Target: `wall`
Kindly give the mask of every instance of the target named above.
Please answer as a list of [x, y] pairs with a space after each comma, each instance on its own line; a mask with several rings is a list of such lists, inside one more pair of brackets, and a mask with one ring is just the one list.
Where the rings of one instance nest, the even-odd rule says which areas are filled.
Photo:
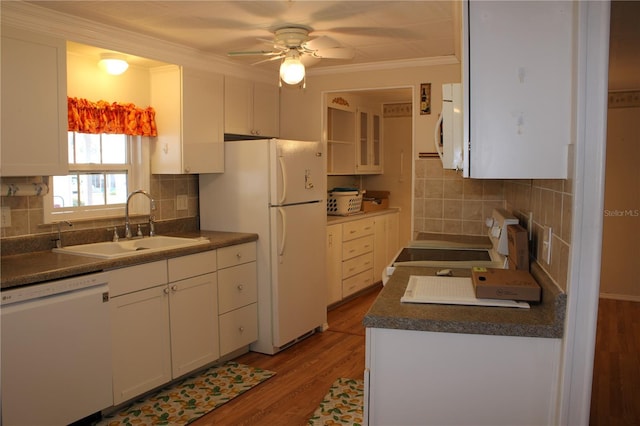
[[[155, 216], [157, 221], [164, 221], [198, 216], [198, 175], [152, 175], [150, 192], [156, 201], [156, 209]], [[43, 224], [43, 210], [42, 197], [32, 196], [0, 196], [0, 206], [11, 208], [11, 227], [0, 228], [0, 237], [18, 237], [51, 233], [57, 228], [53, 224]], [[100, 229], [105, 229], [105, 238], [111, 235], [106, 229], [113, 226], [124, 227], [124, 216], [119, 218], [74, 222], [73, 230]], [[19, 183], [42, 182], [42, 177], [16, 177], [12, 178], [0, 178], [0, 183]], [[188, 210], [176, 210], [176, 195], [188, 194]], [[143, 217], [139, 222], [145, 222], [147, 217]], [[135, 218], [132, 223], [139, 223]]]
[[638, 257], [637, 239], [640, 233], [640, 157], [640, 91], [609, 93], [607, 138], [603, 241], [600, 292], [601, 297], [640, 301], [640, 282], [637, 269]]

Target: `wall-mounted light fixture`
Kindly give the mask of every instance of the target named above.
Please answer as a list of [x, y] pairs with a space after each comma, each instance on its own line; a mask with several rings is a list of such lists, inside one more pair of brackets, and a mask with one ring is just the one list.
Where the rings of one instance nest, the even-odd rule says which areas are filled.
[[286, 84], [293, 85], [300, 83], [305, 78], [305, 68], [301, 61], [299, 52], [292, 49], [287, 53], [280, 66], [280, 77]]
[[123, 73], [127, 70], [129, 65], [126, 60], [126, 56], [121, 54], [115, 53], [102, 53], [100, 56], [99, 66], [109, 74], [114, 75], [119, 75]]

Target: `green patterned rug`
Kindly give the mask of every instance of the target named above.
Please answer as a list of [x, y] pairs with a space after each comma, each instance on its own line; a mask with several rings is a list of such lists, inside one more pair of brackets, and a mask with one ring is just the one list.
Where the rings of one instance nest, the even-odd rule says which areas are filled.
[[222, 405], [276, 374], [275, 372], [260, 369], [232, 362], [212, 367], [195, 376], [185, 379], [146, 397], [119, 411], [105, 417], [98, 425], [100, 426], [183, 425], [188, 424], [207, 413]]
[[364, 380], [340, 378], [334, 382], [318, 408], [308, 422], [308, 424], [313, 426], [322, 425], [350, 425], [359, 426], [363, 424], [363, 410]]

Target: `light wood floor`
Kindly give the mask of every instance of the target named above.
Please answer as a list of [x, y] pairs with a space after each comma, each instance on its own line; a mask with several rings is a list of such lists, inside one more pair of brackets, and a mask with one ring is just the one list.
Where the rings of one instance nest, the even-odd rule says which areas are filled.
[[640, 425], [640, 303], [607, 299], [600, 299], [598, 316], [591, 402], [590, 426], [607, 426]]
[[[196, 426], [225, 425], [252, 425], [289, 426], [304, 425], [317, 407], [334, 380], [340, 377], [353, 378], [362, 378], [364, 367], [364, 329], [361, 323], [363, 317], [380, 291], [377, 289], [333, 310], [328, 313], [329, 330], [316, 334], [278, 354], [271, 356], [251, 352], [240, 357], [235, 361], [278, 372], [273, 378], [192, 423]], [[640, 303], [601, 299], [599, 309], [593, 381], [590, 426], [611, 426], [640, 425]]]
[[363, 379], [365, 348], [365, 332], [361, 321], [381, 289], [381, 285], [373, 291], [328, 312], [329, 329], [322, 333], [317, 333], [297, 344], [273, 356], [250, 352], [235, 359], [236, 362], [274, 371], [278, 374], [260, 385], [192, 423], [195, 426], [224, 425], [265, 425], [274, 426], [285, 425], [290, 426], [305, 425], [334, 381], [339, 377]]

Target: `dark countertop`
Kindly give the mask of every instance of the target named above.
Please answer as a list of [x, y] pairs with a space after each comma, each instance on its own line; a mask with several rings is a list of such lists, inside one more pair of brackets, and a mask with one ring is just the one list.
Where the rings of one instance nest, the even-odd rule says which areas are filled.
[[[400, 303], [411, 275], [434, 275], [440, 268], [397, 266], [395, 271], [364, 318], [363, 323], [365, 327], [454, 333], [513, 336], [559, 338], [563, 336], [566, 305], [566, 295], [546, 275], [538, 265], [533, 263], [530, 272], [542, 287], [542, 301], [538, 304], [531, 304], [531, 309], [499, 308], [490, 307]], [[453, 275], [463, 277], [471, 275], [471, 269], [453, 269]]]
[[2, 290], [20, 286], [34, 284], [42, 282], [122, 267], [191, 254], [206, 251], [257, 240], [258, 234], [245, 233], [208, 231], [197, 231], [162, 234], [185, 237], [204, 237], [209, 239], [210, 243], [188, 247], [113, 259], [102, 259], [44, 251], [21, 254], [2, 256], [1, 261], [0, 277]]

